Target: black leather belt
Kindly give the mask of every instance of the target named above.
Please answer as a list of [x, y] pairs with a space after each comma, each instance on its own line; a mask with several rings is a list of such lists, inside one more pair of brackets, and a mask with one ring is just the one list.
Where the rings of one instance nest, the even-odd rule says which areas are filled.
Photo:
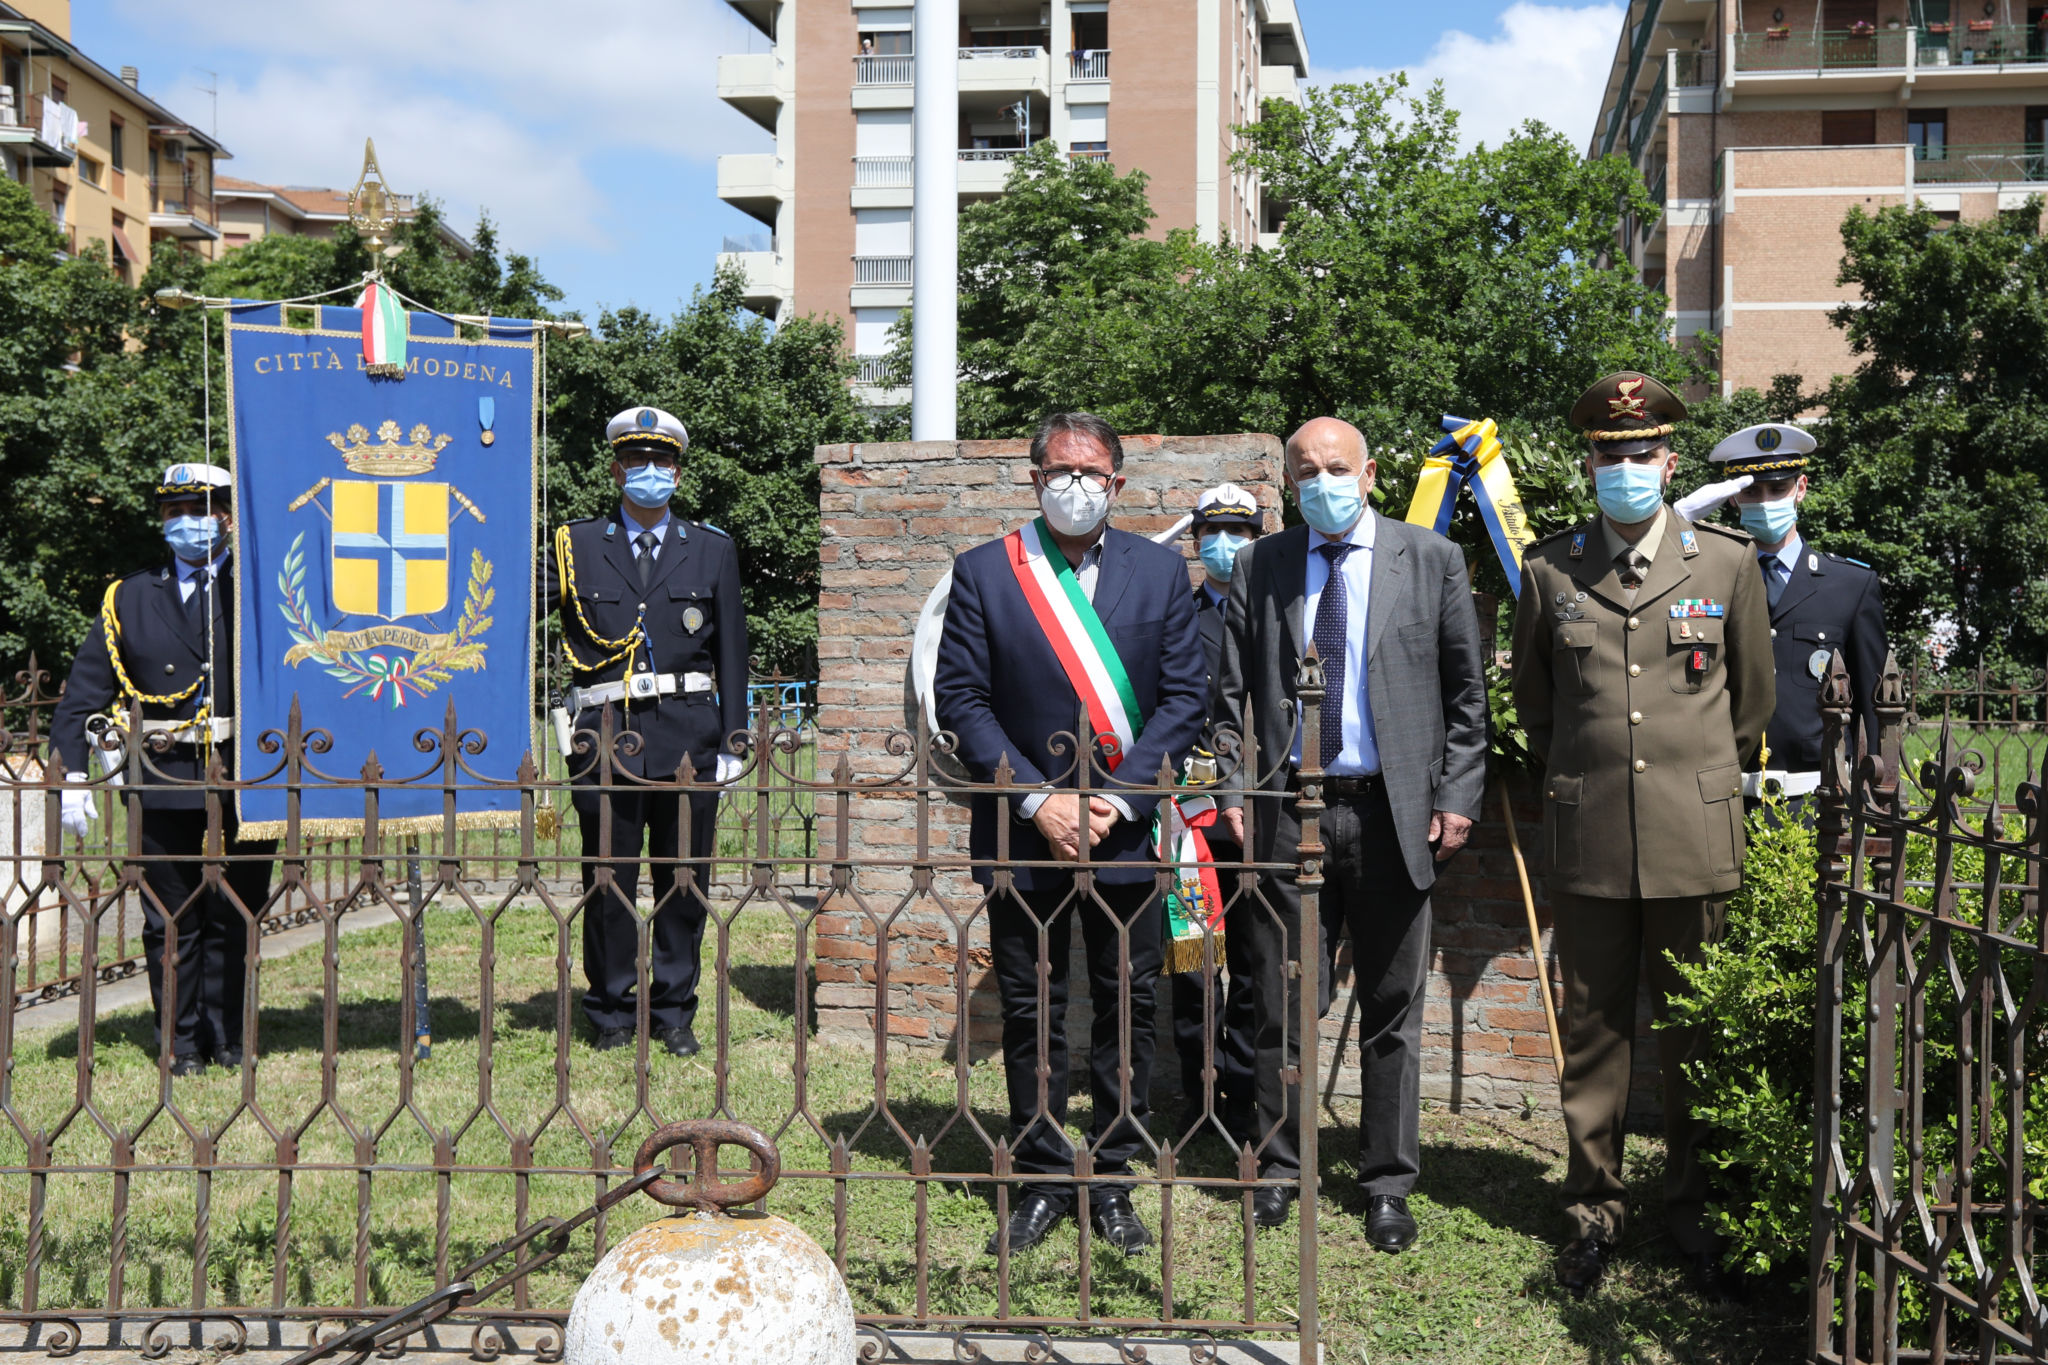
[[[1355, 799], [1376, 794], [1383, 790], [1383, 779], [1381, 774], [1365, 775], [1326, 775], [1321, 780], [1322, 792], [1325, 799]], [[1301, 776], [1297, 773], [1290, 778], [1290, 789], [1298, 790], [1302, 782]]]

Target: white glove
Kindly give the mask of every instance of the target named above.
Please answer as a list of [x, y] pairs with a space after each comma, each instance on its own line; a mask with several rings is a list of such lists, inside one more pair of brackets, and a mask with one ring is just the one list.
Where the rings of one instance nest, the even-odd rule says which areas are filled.
[[81, 772], [66, 773], [65, 782], [79, 785], [68, 787], [61, 795], [60, 826], [66, 832], [82, 839], [87, 835], [92, 821], [98, 814], [93, 793], [83, 785], [88, 781], [87, 775]]
[[1689, 521], [1697, 521], [1719, 508], [1737, 493], [1747, 488], [1753, 481], [1753, 475], [1743, 474], [1727, 480], [1708, 484], [1675, 502], [1674, 507], [1678, 514]]
[[722, 753], [717, 755], [715, 780], [719, 783], [727, 783], [738, 777], [742, 771], [743, 763], [739, 757]]

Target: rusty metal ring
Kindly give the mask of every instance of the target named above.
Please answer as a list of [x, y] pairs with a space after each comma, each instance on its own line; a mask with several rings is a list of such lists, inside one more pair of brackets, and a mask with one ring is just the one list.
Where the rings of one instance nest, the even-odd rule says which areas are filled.
[[[675, 1147], [689, 1145], [696, 1153], [695, 1171], [688, 1183], [670, 1178], [655, 1179], [644, 1192], [667, 1206], [717, 1213], [764, 1198], [777, 1182], [780, 1171], [779, 1151], [770, 1139], [752, 1126], [733, 1120], [687, 1120], [664, 1125], [651, 1134], [636, 1153], [634, 1168], [636, 1177], [653, 1169], [658, 1156]], [[718, 1148], [741, 1145], [761, 1161], [762, 1171], [736, 1184], [716, 1183]]]

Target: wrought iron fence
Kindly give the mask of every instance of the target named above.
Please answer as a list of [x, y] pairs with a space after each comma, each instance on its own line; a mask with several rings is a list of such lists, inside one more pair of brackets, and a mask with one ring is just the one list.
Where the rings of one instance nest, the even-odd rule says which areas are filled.
[[[298, 721], [261, 739], [271, 770], [205, 781], [205, 851], [154, 859], [195, 868], [229, 907], [246, 986], [239, 1053], [196, 1075], [176, 1074], [173, 1043], [179, 936], [200, 922], [203, 890], [163, 916], [163, 1006], [104, 1002], [110, 955], [132, 968], [132, 935], [153, 887], [136, 839], [151, 749], [126, 754], [127, 784], [97, 788], [117, 815], [98, 846], [32, 848], [34, 817], [57, 828], [61, 787], [38, 766], [44, 680], [31, 672], [12, 698], [0, 793], [12, 813], [0, 986], [13, 1000], [50, 906], [75, 928], [70, 995], [29, 1014], [0, 1011], [0, 1321], [44, 1352], [313, 1347], [410, 1304], [467, 1331], [477, 1360], [525, 1343], [556, 1352], [571, 1294], [604, 1248], [660, 1210], [619, 1196], [640, 1141], [680, 1117], [743, 1120], [772, 1137], [783, 1162], [773, 1210], [807, 1228], [836, 1259], [879, 1359], [897, 1330], [989, 1330], [1058, 1334], [1296, 1335], [1307, 1359], [1317, 1344], [1314, 1105], [1294, 1136], [1307, 1180], [1258, 1174], [1285, 1123], [1229, 1137], [1217, 1099], [1146, 1087], [1160, 913], [1175, 871], [1120, 892], [1091, 864], [1028, 863], [1011, 855], [1012, 806], [1037, 789], [958, 776], [946, 736], [900, 732], [873, 746], [815, 728], [798, 693], [757, 694], [743, 773], [722, 789], [718, 862], [648, 858], [674, 890], [631, 909], [637, 985], [630, 1045], [604, 1050], [580, 1027], [578, 939], [633, 851], [544, 839], [545, 811], [631, 793], [703, 791], [692, 778], [647, 783], [620, 770], [634, 735], [578, 732], [574, 779], [522, 763], [516, 829], [469, 841], [457, 829], [461, 793], [488, 785], [467, 764], [493, 741], [446, 719], [415, 737], [416, 775], [321, 773], [326, 733]], [[1219, 865], [1221, 915], [1286, 938], [1268, 877], [1297, 877], [1303, 923], [1317, 922], [1319, 669], [1303, 673], [1307, 753], [1296, 781], [1300, 863]], [[326, 846], [289, 819], [274, 852], [221, 841], [237, 785], [335, 783], [363, 793], [361, 837]], [[656, 1032], [650, 947], [677, 919], [702, 925], [701, 1056], [667, 1056]], [[1023, 1162], [1015, 1136], [1052, 1122], [1063, 994], [1055, 964], [1077, 919], [1091, 951], [1073, 965], [1090, 1020], [1073, 1020], [1072, 1176]], [[1028, 1254], [990, 1236], [1028, 1184], [1074, 1191], [1079, 1223]], [[441, 831], [418, 838], [418, 891], [406, 890], [407, 837], [379, 826], [380, 795], [404, 784], [440, 793]], [[1317, 1073], [1320, 958], [1313, 941], [1278, 968], [1302, 993], [1280, 1028], [1300, 1044], [1299, 1075]], [[1089, 1207], [1121, 1186], [1159, 1237], [1153, 1257], [1126, 1261], [1090, 1230]], [[1080, 793], [1190, 797], [1165, 771], [1122, 782], [1069, 736]], [[1223, 936], [1198, 928], [1195, 975], [1205, 1023], [1221, 1015]], [[1277, 1186], [1302, 1194], [1291, 1231], [1253, 1235], [1253, 1192]], [[997, 850], [977, 860], [961, 845], [962, 801], [996, 802]], [[992, 970], [990, 924], [1000, 915], [1032, 988]], [[1261, 772], [1255, 737], [1219, 737], [1223, 771]], [[281, 957], [262, 952], [273, 919], [301, 924], [314, 944]], [[1015, 889], [1027, 869], [1073, 874], [1048, 896]], [[462, 1277], [492, 1260], [512, 1267], [488, 1295]], [[1007, 1095], [998, 1042], [1031, 1058]], [[412, 1048], [427, 1000], [437, 1023], [430, 1059]], [[940, 1047], [907, 1050], [914, 1014]], [[691, 802], [681, 801], [677, 846], [688, 851]], [[351, 928], [355, 908], [378, 910], [382, 927]], [[1214, 1079], [1213, 1028], [1196, 1069]], [[811, 812], [795, 842], [787, 812]]]
[[1827, 737], [1819, 805], [1820, 919], [1811, 1360], [1832, 1363], [2048, 1361], [2048, 1317], [2038, 1292], [2048, 1261], [2040, 1236], [2048, 1217], [2048, 1108], [2048, 920], [2042, 900], [2047, 769], [2043, 762], [2043, 679], [2037, 675], [2002, 684], [1980, 668], [1974, 674], [1904, 678], [1890, 660], [1877, 701], [1880, 735], [1853, 768], [1844, 742], [1853, 713], [1848, 676], [1837, 654], [1820, 692]]

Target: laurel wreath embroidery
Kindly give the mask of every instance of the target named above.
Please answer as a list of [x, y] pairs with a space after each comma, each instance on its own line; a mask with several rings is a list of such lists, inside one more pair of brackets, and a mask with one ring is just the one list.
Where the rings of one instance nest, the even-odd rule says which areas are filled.
[[472, 551], [470, 576], [463, 611], [452, 634], [426, 637], [429, 646], [407, 653], [335, 648], [326, 629], [313, 619], [305, 590], [304, 533], [296, 537], [277, 580], [284, 601], [280, 606], [295, 644], [285, 655], [285, 664], [294, 667], [308, 659], [317, 660], [329, 675], [348, 685], [344, 698], [366, 693], [374, 700], [386, 700], [394, 710], [404, 706], [415, 695], [426, 695], [460, 671], [481, 671], [485, 666], [486, 645], [479, 639], [493, 623], [489, 613], [496, 591], [490, 584], [492, 565], [479, 551]]

